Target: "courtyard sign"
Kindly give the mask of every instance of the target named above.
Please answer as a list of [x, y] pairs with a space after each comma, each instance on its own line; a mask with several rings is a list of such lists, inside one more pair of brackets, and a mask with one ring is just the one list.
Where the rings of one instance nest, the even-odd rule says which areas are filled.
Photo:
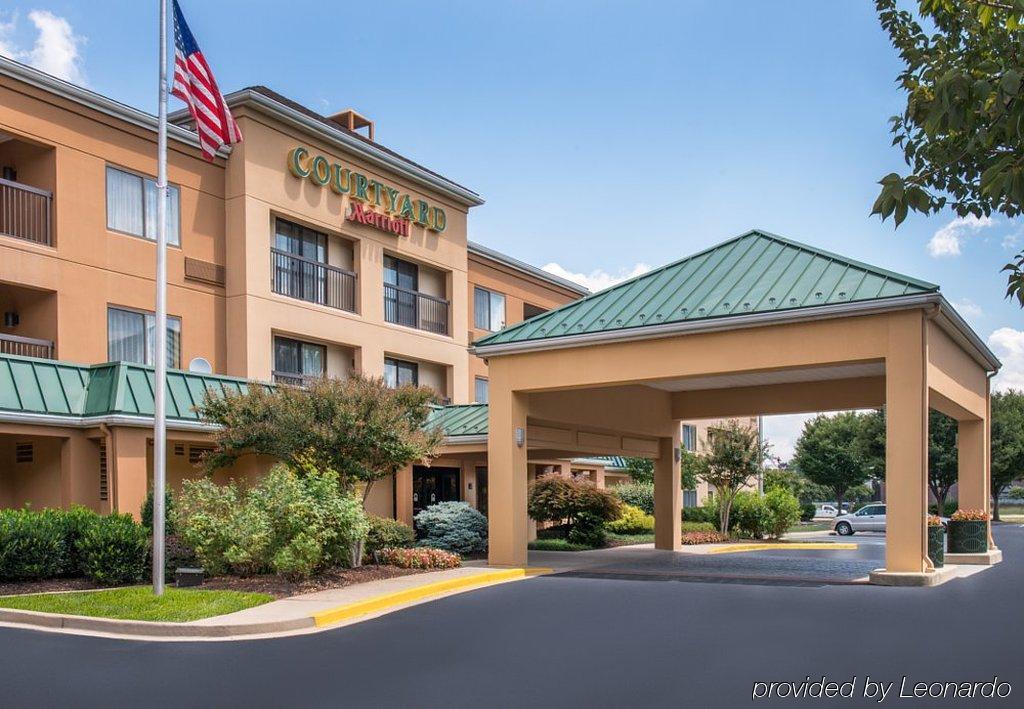
[[336, 163], [331, 163], [323, 154], [311, 157], [307, 148], [299, 146], [292, 149], [288, 155], [288, 168], [293, 175], [301, 179], [307, 179], [321, 187], [327, 186], [338, 195], [348, 195], [351, 201], [350, 207], [345, 216], [346, 220], [372, 226], [378, 229], [402, 236], [408, 236], [411, 222], [437, 233], [443, 232], [447, 225], [446, 214], [442, 208], [430, 205], [424, 200], [414, 199], [408, 194]]

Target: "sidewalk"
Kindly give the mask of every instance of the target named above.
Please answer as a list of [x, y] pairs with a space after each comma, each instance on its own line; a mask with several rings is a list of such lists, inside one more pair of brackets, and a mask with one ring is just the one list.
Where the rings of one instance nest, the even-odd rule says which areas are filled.
[[460, 568], [415, 574], [290, 597], [233, 613], [184, 623], [147, 622], [0, 609], [0, 625], [129, 639], [162, 640], [225, 640], [262, 638], [309, 632], [354, 623], [417, 604], [494, 584], [524, 579], [552, 571], [548, 569], [512, 569], [470, 566]]

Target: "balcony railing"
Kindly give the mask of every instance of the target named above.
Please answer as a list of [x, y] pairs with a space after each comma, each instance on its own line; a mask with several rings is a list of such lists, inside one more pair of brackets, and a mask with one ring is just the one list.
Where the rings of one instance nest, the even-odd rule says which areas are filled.
[[303, 387], [307, 386], [311, 382], [322, 378], [324, 374], [301, 374], [292, 372], [276, 371], [272, 371], [273, 381], [278, 384], [282, 384], [290, 386]]
[[384, 283], [385, 320], [388, 322], [444, 335], [449, 335], [449, 301], [420, 292]]
[[271, 249], [272, 288], [275, 293], [355, 313], [356, 274], [352, 272], [304, 257], [276, 249]]
[[0, 354], [6, 354], [49, 359], [53, 359], [54, 346], [52, 341], [11, 335], [0, 334]]
[[0, 179], [0, 234], [47, 246], [52, 244], [51, 233], [51, 216], [52, 194], [48, 191], [8, 180]]

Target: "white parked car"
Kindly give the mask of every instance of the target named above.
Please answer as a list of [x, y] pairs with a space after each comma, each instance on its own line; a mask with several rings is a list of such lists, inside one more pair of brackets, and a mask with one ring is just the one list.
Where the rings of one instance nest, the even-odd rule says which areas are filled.
[[839, 515], [839, 511], [835, 505], [824, 503], [826, 504], [818, 504], [815, 511], [815, 518], [833, 519]]
[[884, 532], [886, 528], [886, 504], [873, 503], [864, 506], [855, 513], [839, 515], [835, 520], [834, 527], [835, 532], [842, 536], [847, 536], [859, 531], [877, 531]]

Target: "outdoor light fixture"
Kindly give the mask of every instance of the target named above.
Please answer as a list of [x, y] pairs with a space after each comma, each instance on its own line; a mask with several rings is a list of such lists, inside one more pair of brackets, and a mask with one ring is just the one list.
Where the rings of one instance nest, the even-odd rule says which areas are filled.
[[525, 430], [521, 427], [517, 427], [515, 430], [515, 442], [518, 448], [522, 448], [525, 442]]
[[4, 326], [10, 328], [15, 327], [19, 324], [20, 320], [18, 313], [13, 311], [9, 311], [4, 313]]
[[674, 456], [674, 463], [681, 463], [681, 450], [679, 447], [675, 447], [673, 452]]

